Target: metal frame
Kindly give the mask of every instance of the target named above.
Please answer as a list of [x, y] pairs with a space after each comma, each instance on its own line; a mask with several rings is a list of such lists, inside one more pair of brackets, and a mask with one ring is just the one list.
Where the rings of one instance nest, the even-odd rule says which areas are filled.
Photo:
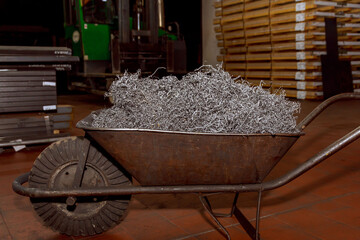
[[[16, 193], [33, 198], [64, 197], [72, 198], [84, 196], [108, 196], [138, 194], [157, 194], [180, 193], [196, 193], [200, 194], [200, 200], [207, 211], [225, 234], [228, 240], [230, 235], [217, 219], [217, 217], [231, 216], [234, 214], [240, 223], [252, 239], [260, 239], [259, 228], [261, 200], [262, 192], [280, 187], [290, 182], [345, 147], [359, 138], [360, 138], [360, 126], [328, 146], [291, 171], [276, 179], [260, 183], [250, 184], [226, 185], [193, 185], [171, 186], [133, 186], [118, 188], [113, 187], [93, 188], [77, 188], [70, 190], [53, 190], [30, 188], [21, 185], [28, 181], [29, 173], [19, 176], [13, 183], [13, 189]], [[254, 228], [251, 224], [236, 206], [237, 199], [240, 192], [258, 192], [258, 198], [256, 214], [256, 227]], [[205, 193], [224, 193], [226, 192], [234, 192], [235, 196], [230, 214], [224, 215], [217, 214], [213, 212], [208, 197], [201, 195]], [[352, 93], [340, 94], [328, 99], [322, 103], [316, 108], [305, 118], [298, 124], [297, 129], [302, 130], [324, 110], [330, 105], [340, 100], [349, 99], [360, 99], [360, 94]], [[86, 153], [84, 153], [84, 158], [80, 164], [83, 164], [86, 159]], [[81, 172], [81, 165], [79, 165], [79, 172]]]

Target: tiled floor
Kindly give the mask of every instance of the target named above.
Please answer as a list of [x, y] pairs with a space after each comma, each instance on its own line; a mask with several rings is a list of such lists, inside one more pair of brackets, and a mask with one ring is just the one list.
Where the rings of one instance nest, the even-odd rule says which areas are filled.
[[[261, 214], [260, 232], [263, 239], [268, 240], [290, 239], [309, 240], [349, 240], [360, 239], [360, 139], [287, 185], [263, 194]], [[14, 178], [30, 169], [33, 161], [45, 146], [31, 146], [26, 149], [16, 153], [8, 149], [0, 155], [0, 240], [27, 240], [86, 239], [158, 240], [177, 239], [225, 239], [219, 231], [214, 229], [214, 223], [208, 215], [202, 208], [197, 195], [193, 194], [139, 195], [133, 196], [127, 216], [121, 224], [106, 233], [91, 237], [72, 237], [60, 235], [42, 226], [39, 219], [34, 212], [28, 198], [17, 195], [12, 192], [11, 185]], [[305, 130], [306, 134], [296, 143], [270, 174], [267, 179], [273, 179], [287, 172], [329, 144], [359, 125], [360, 121], [360, 102], [352, 101], [347, 101], [336, 104], [328, 109], [320, 116]], [[75, 122], [84, 117], [93, 110], [104, 107], [103, 97], [81, 95], [75, 96], [60, 96], [60, 103], [74, 104]], [[256, 201], [256, 193], [242, 193], [239, 198], [237, 205], [254, 224]], [[219, 219], [226, 227], [233, 239], [250, 239], [234, 218]], [[228, 211], [232, 200], [232, 194], [223, 194], [210, 197], [217, 211], [224, 212]], [[303, 101], [302, 105], [303, 109], [299, 119], [303, 118], [318, 102]], [[82, 135], [83, 131], [75, 128], [71, 131], [75, 135]]]

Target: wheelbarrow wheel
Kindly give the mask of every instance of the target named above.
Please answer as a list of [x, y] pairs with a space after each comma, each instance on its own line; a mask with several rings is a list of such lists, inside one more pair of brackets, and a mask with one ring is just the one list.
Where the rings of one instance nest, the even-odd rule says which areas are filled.
[[[77, 197], [75, 205], [68, 205], [66, 202], [67, 198], [32, 198], [30, 199], [36, 212], [43, 221], [45, 225], [61, 233], [73, 236], [85, 236], [99, 234], [115, 226], [121, 222], [126, 214], [126, 210], [130, 201], [131, 195], [115, 197]], [[87, 140], [81, 137], [74, 137], [54, 143], [45, 149], [36, 159], [31, 170], [29, 178], [29, 187], [36, 188], [63, 189], [73, 189], [74, 178], [82, 147]], [[118, 186], [131, 185], [130, 181], [119, 168], [94, 147], [90, 145], [87, 159], [81, 184], [81, 187], [93, 187]]]

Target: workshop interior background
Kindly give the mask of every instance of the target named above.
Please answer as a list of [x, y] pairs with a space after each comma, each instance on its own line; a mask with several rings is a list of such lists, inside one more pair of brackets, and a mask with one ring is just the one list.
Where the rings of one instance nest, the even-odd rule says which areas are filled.
[[[334, 95], [347, 92], [360, 94], [360, 1], [266, 0], [158, 0], [77, 0], [1, 0], [0, 5], [0, 240], [106, 239], [139, 240], [226, 239], [226, 235], [203, 207], [197, 194], [141, 194], [132, 196], [122, 223], [103, 233], [91, 236], [78, 236], [83, 233], [75, 232], [77, 236], [62, 235], [41, 224], [50, 212], [44, 212], [26, 197], [14, 193], [12, 183], [19, 176], [30, 171], [39, 154], [53, 142], [66, 139], [70, 136], [84, 136], [84, 131], [76, 127], [77, 122], [89, 115], [92, 111], [113, 106], [113, 99], [104, 97], [112, 82], [127, 69], [133, 73], [140, 68], [144, 76], [164, 77], [170, 74], [180, 78], [204, 65], [221, 66], [227, 72], [252, 86], [261, 86], [270, 93], [283, 94], [284, 99], [301, 104], [301, 111], [295, 115], [298, 123], [322, 102]], [[285, 186], [263, 193], [259, 226], [261, 239], [344, 240], [360, 239], [360, 146], [359, 139]], [[359, 98], [357, 94], [357, 99], [336, 102], [319, 115], [304, 131], [305, 132], [268, 175], [266, 181], [279, 178], [304, 162], [341, 137], [356, 129], [358, 138], [360, 117]], [[237, 206], [252, 225], [256, 228], [257, 192], [239, 194]], [[253, 239], [234, 216], [219, 219], [233, 239]], [[103, 7], [106, 17], [94, 20], [79, 20], [78, 8], [90, 2]], [[232, 193], [209, 195], [214, 211], [229, 213], [234, 197]], [[61, 228], [62, 218], [49, 217], [46, 221], [55, 228]], [[162, 10], [152, 8], [154, 2], [164, 3]], [[89, 17], [96, 17], [94, 8], [89, 8]], [[133, 179], [134, 186], [140, 185], [137, 179]], [[126, 15], [119, 17], [120, 8]], [[159, 16], [163, 10], [163, 23]]]

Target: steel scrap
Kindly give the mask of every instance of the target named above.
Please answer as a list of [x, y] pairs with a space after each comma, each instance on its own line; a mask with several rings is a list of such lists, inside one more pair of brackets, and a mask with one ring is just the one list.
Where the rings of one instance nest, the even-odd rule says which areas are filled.
[[113, 82], [105, 96], [113, 99], [113, 106], [93, 114], [92, 127], [101, 128], [118, 128], [147, 129], [188, 132], [219, 133], [232, 133], [249, 134], [268, 133], [272, 134], [281, 133], [296, 133], [296, 115], [300, 110], [300, 103], [285, 98], [285, 93], [280, 89], [275, 95], [259, 86], [252, 86], [247, 82], [239, 78], [234, 78], [219, 66], [214, 67], [207, 65], [185, 75], [180, 79], [174, 76], [166, 76], [161, 78], [147, 77], [141, 77], [141, 72], [133, 73], [126, 73]]

